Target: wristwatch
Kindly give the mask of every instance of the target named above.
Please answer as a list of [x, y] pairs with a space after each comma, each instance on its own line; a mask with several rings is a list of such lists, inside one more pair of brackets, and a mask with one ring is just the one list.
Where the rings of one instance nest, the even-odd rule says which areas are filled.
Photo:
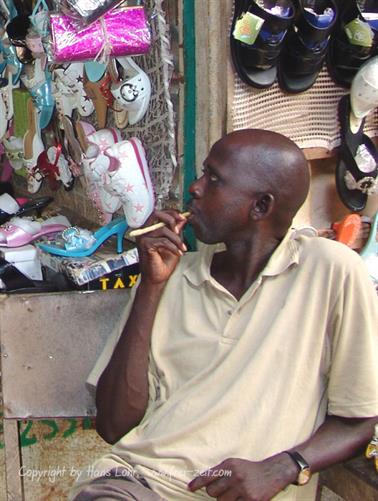
[[298, 469], [298, 475], [296, 480], [292, 483], [296, 485], [302, 486], [308, 483], [312, 475], [309, 465], [302, 455], [295, 451], [283, 451], [288, 454], [295, 463]]

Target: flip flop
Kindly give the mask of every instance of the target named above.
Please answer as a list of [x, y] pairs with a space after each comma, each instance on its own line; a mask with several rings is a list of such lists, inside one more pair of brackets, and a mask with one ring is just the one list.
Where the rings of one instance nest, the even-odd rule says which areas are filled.
[[40, 217], [42, 210], [49, 204], [53, 201], [53, 198], [48, 196], [35, 199], [19, 198], [16, 199], [7, 193], [5, 193], [0, 196], [0, 224], [4, 224], [12, 218], [15, 217], [20, 217], [30, 213], [36, 211], [38, 217]]
[[0, 246], [9, 247], [19, 247], [30, 243], [44, 236], [60, 232], [71, 225], [65, 216], [56, 216], [41, 222], [27, 218], [15, 217], [0, 227]]
[[[338, 110], [341, 133], [341, 141], [339, 159], [336, 169], [336, 185], [341, 200], [348, 208], [356, 212], [363, 210], [366, 204], [368, 195], [372, 193], [376, 188], [377, 168], [377, 152], [374, 144], [369, 137], [364, 134], [365, 117], [357, 118], [353, 113], [351, 107], [350, 95], [345, 95], [339, 100]], [[367, 161], [363, 163], [360, 161], [365, 157]]]
[[273, 85], [276, 80], [278, 59], [282, 49], [287, 32], [294, 19], [295, 9], [291, 0], [284, 0], [277, 6], [272, 7], [273, 2], [263, 0], [258, 2], [254, 0], [235, 0], [234, 15], [230, 35], [230, 44], [232, 60], [236, 71], [243, 82], [257, 88], [267, 88]]
[[124, 218], [118, 218], [93, 233], [85, 229], [74, 227], [70, 227], [65, 230], [56, 238], [55, 242], [50, 244], [44, 243], [37, 244], [42, 250], [52, 254], [67, 257], [85, 257], [91, 255], [107, 240], [113, 236], [117, 236], [117, 252], [121, 253], [123, 249], [123, 236], [127, 230], [128, 226]]
[[338, 221], [332, 224], [332, 228], [335, 232], [337, 241], [342, 243], [350, 247], [352, 247], [356, 240], [358, 236], [361, 229], [362, 224], [360, 215], [354, 214], [349, 214], [340, 221]]
[[377, 169], [378, 154], [377, 150], [373, 142], [367, 135], [363, 135], [359, 146], [354, 155], [345, 142], [340, 146], [339, 159], [336, 169], [336, 185], [339, 196], [344, 205], [355, 212], [361, 212], [365, 207], [367, 202], [368, 196], [377, 192], [378, 186], [377, 181], [378, 167]]

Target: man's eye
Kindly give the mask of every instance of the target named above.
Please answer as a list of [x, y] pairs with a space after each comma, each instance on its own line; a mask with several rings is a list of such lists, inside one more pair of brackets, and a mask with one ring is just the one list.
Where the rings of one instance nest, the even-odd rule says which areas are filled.
[[216, 175], [212, 174], [210, 174], [209, 177], [210, 181], [214, 182], [218, 181], [218, 177]]

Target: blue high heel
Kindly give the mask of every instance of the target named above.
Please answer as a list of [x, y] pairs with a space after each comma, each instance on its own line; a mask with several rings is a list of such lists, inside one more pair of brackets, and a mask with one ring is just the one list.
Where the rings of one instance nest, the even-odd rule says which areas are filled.
[[41, 59], [36, 59], [34, 65], [34, 74], [32, 78], [28, 78], [25, 74], [21, 77], [21, 81], [28, 90], [33, 100], [35, 106], [39, 112], [39, 125], [41, 129], [46, 128], [50, 122], [53, 115], [55, 104], [55, 99], [52, 93], [52, 75], [47, 69], [43, 69]]
[[16, 53], [16, 49], [13, 45], [9, 44], [9, 46], [2, 44], [2, 51], [4, 55], [8, 69], [10, 66], [10, 71], [12, 75], [12, 84], [15, 85], [19, 82], [21, 74], [23, 68], [23, 64], [19, 60]]
[[55, 255], [66, 257], [86, 257], [94, 253], [100, 245], [101, 245], [113, 235], [117, 235], [117, 252], [120, 253], [123, 251], [123, 236], [128, 227], [125, 218], [118, 218], [93, 233], [87, 230], [74, 227], [67, 228], [56, 238], [53, 244], [39, 243], [37, 244], [42, 250]]

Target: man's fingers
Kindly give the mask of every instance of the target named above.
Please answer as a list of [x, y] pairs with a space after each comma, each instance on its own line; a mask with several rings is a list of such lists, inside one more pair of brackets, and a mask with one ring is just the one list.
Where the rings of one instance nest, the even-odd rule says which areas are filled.
[[186, 218], [181, 215], [178, 211], [170, 210], [161, 211], [155, 210], [152, 214], [148, 219], [144, 226], [149, 226], [161, 222], [165, 224], [170, 230], [176, 233], [179, 233], [186, 222]]
[[181, 252], [186, 252], [187, 249], [186, 246], [182, 240], [179, 235], [173, 232], [169, 228], [164, 227], [149, 234], [140, 239], [140, 246], [147, 249], [148, 248], [156, 245], [157, 242], [162, 241], [162, 242], [169, 241], [173, 243]]
[[168, 251], [178, 256], [182, 256], [183, 255], [183, 251], [176, 245], [168, 239], [166, 238], [158, 238], [160, 239], [155, 239], [152, 245], [148, 246], [147, 252], [152, 253], [157, 252], [159, 253], [163, 251]]
[[208, 471], [204, 473], [206, 474], [202, 474], [194, 478], [188, 485], [189, 490], [193, 492], [207, 486], [208, 485], [215, 480], [214, 479], [214, 478], [209, 475], [209, 471]]
[[226, 471], [223, 469], [221, 464], [205, 471], [192, 480], [188, 485], [189, 490], [194, 491], [198, 490], [211, 484], [219, 480], [221, 487], [228, 484], [227, 480], [228, 476]]

